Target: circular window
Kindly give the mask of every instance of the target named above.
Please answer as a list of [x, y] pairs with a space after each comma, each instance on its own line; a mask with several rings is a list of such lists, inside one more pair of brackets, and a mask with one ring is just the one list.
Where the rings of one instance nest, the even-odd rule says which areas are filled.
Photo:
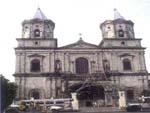
[[28, 29], [28, 26], [25, 26], [25, 29]]
[[121, 45], [125, 45], [125, 42], [123, 41], [122, 40]]
[[39, 42], [37, 41], [34, 42], [35, 45], [39, 45]]

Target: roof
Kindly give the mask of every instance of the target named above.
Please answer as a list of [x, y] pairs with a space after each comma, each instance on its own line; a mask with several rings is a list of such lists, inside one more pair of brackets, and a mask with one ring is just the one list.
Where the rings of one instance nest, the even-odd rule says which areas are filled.
[[37, 19], [46, 20], [47, 18], [41, 10], [42, 9], [38, 8], [33, 18], [33, 19]]
[[98, 48], [98, 46], [93, 44], [88, 43], [82, 40], [82, 38], [80, 38], [77, 42], [70, 44], [59, 48], [66, 49], [82, 49], [80, 48], [85, 49], [86, 49], [89, 48], [87, 49], [92, 48]]
[[119, 24], [123, 24], [121, 23], [128, 24], [129, 24], [133, 26], [134, 24], [131, 20], [127, 20], [119, 13], [117, 9], [114, 9], [114, 19], [112, 20], [106, 20], [102, 23], [100, 25], [101, 30], [103, 26], [103, 25], [110, 24], [108, 23], [113, 24], [117, 24], [115, 23]]
[[123, 19], [124, 21], [124, 17], [119, 13], [117, 9], [114, 9], [114, 20], [119, 19]]

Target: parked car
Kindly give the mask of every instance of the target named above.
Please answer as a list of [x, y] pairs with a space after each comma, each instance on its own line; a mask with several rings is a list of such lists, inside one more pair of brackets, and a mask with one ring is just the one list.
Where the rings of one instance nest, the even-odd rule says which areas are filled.
[[129, 112], [142, 111], [142, 107], [140, 103], [129, 103], [126, 108], [126, 111]]
[[55, 105], [54, 105], [50, 107], [50, 110], [53, 112], [51, 113], [56, 113], [61, 110], [63, 109], [63, 107]]

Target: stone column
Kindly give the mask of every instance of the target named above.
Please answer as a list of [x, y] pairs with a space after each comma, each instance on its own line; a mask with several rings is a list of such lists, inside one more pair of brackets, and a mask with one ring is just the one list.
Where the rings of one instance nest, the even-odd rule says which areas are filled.
[[20, 81], [21, 83], [20, 77], [15, 77], [15, 81], [18, 87], [17, 90], [16, 94], [16, 98], [19, 99], [21, 94], [20, 90], [21, 92], [21, 86]]
[[24, 69], [24, 73], [26, 73], [26, 52], [24, 52], [23, 56], [24, 54], [24, 61], [23, 65]]
[[73, 60], [72, 62], [71, 60], [71, 70], [69, 70], [73, 73], [75, 73], [75, 66], [73, 65], [75, 65]]
[[64, 53], [64, 59], [63, 57], [64, 64], [63, 62], [64, 71], [65, 73], [67, 68], [66, 65], [66, 53]]
[[143, 54], [141, 56], [142, 65], [141, 63], [142, 67], [142, 69], [140, 69], [145, 71], [146, 69], [145, 57], [144, 56], [145, 53], [143, 51]]
[[15, 73], [20, 73], [21, 72], [20, 65], [21, 67], [20, 60], [21, 62], [20, 56], [21, 55], [17, 53], [16, 56], [16, 60]]
[[24, 86], [23, 84], [24, 95], [23, 93], [25, 99], [26, 98], [27, 98], [26, 85], [26, 79], [28, 78], [24, 77], [23, 78], [23, 82]]
[[50, 60], [51, 58], [50, 63], [51, 63], [50, 66], [51, 64], [50, 68], [51, 72], [52, 72], [56, 71], [54, 70], [55, 60], [55, 53], [51, 53], [51, 57]]
[[55, 98], [56, 96], [56, 82], [55, 78], [52, 78], [51, 89], [52, 87], [52, 97]]
[[52, 94], [52, 78], [50, 78], [50, 85], [49, 86], [50, 90], [49, 94], [50, 92], [50, 95], [51, 99], [53, 95]]
[[97, 55], [98, 59], [97, 58], [98, 66], [98, 71], [103, 71], [102, 68], [103, 70], [102, 65], [102, 53], [98, 53]]
[[19, 59], [19, 63], [17, 64], [19, 64], [18, 69], [19, 67], [19, 73], [21, 73], [21, 67], [22, 69], [21, 62], [21, 54], [18, 55]]
[[52, 72], [51, 69], [51, 53], [49, 53], [49, 63], [48, 67], [49, 65], [49, 70], [47, 71]]

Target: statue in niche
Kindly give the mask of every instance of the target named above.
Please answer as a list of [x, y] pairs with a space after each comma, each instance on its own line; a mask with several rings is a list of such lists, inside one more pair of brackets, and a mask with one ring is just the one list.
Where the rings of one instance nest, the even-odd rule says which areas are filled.
[[60, 72], [61, 70], [61, 61], [60, 60], [56, 60], [55, 63], [55, 72]]
[[103, 60], [103, 65], [104, 71], [109, 71], [110, 69], [110, 64], [108, 60]]
[[106, 76], [104, 77], [109, 78], [110, 76], [110, 71], [109, 73], [110, 69], [110, 64], [108, 60], [103, 60], [103, 66], [104, 72]]

